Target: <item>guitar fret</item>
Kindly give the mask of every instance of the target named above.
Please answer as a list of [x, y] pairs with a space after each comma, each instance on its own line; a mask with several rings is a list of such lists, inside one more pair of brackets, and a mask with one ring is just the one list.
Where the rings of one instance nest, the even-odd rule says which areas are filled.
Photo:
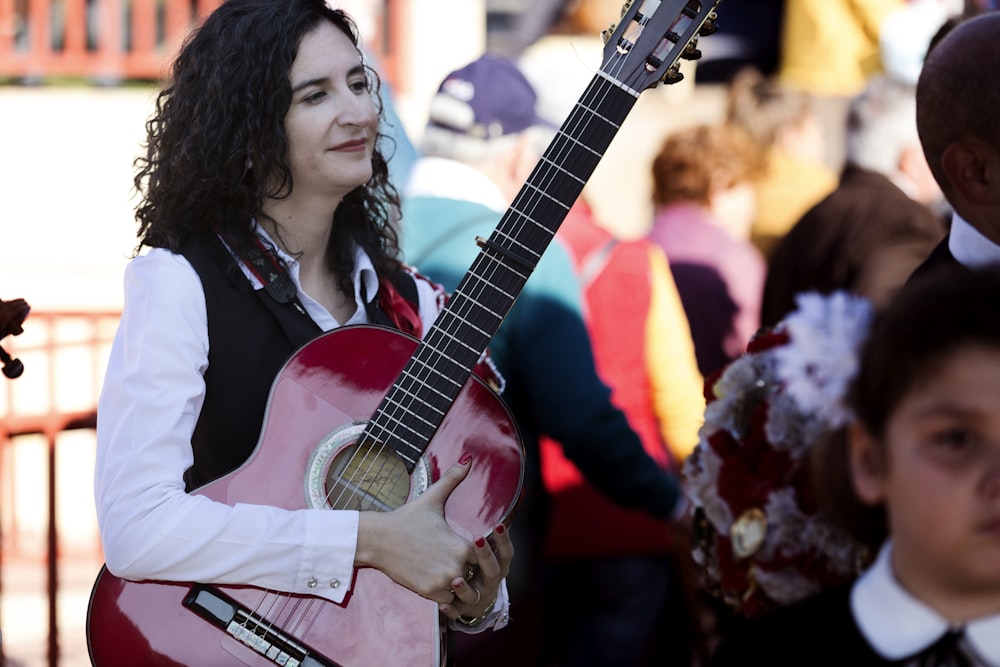
[[614, 86], [626, 92], [636, 98], [640, 96], [641, 92], [630, 87], [618, 80], [611, 77], [599, 69], [597, 76], [604, 78]]
[[[459, 309], [450, 315], [447, 321], [441, 323], [437, 333], [441, 336], [447, 334], [448, 338], [454, 339], [461, 335], [469, 337], [475, 336], [478, 340], [469, 340], [463, 343], [462, 347], [466, 349], [469, 354], [468, 358], [478, 357], [482, 350], [478, 348], [483, 341], [487, 341], [490, 336], [489, 329], [485, 325], [489, 323], [479, 323], [485, 314], [494, 314], [483, 306], [475, 309]], [[428, 346], [436, 349], [447, 345], [447, 341], [442, 341], [437, 337], [428, 336], [427, 341]], [[467, 316], [477, 317], [475, 322]]]
[[[572, 144], [575, 149], [588, 152], [599, 159], [602, 157], [602, 153], [598, 152], [590, 146], [569, 135], [561, 133], [559, 136]], [[553, 144], [552, 149], [546, 152], [547, 155], [551, 150], [556, 148], [556, 144]], [[578, 107], [580, 107], [578, 102]]]
[[[513, 301], [515, 297], [512, 293], [502, 289], [497, 285], [489, 281], [483, 276], [476, 273], [470, 273], [470, 279], [478, 280], [482, 287], [502, 295], [503, 299], [507, 301]], [[521, 278], [526, 280], [528, 276], [525, 276], [504, 264], [497, 258], [493, 256], [487, 256], [488, 260], [496, 264], [502, 268], [507, 269], [516, 274]], [[477, 305], [483, 305], [483, 299], [474, 297], [463, 290], [463, 294], [466, 294], [467, 298], [472, 301]], [[482, 296], [482, 292], [480, 292], [480, 297]]]
[[[384, 413], [384, 420], [404, 429], [412, 435], [417, 436], [416, 441], [427, 439], [432, 435], [433, 431], [427, 432], [421, 431], [411, 426], [411, 422], [405, 420], [392, 414]], [[404, 438], [395, 430], [389, 428], [388, 425], [380, 425], [391, 437], [409, 447], [417, 449], [421, 449], [409, 444], [409, 440]], [[413, 415], [412, 411], [406, 410], [403, 415]], [[399, 451], [398, 447], [393, 448]]]
[[[389, 399], [388, 405], [398, 407], [404, 416], [397, 419], [401, 422], [405, 416], [409, 416], [429, 427], [436, 428], [436, 423], [413, 411], [410, 407], [415, 399], [420, 396], [416, 393], [412, 393], [402, 389], [399, 393], [403, 394], [403, 397], [411, 399], [410, 404], [406, 404], [398, 397], [394, 396]], [[439, 417], [443, 417], [446, 412], [432, 405], [429, 408]], [[442, 395], [440, 396], [448, 398]]]
[[[589, 118], [601, 120], [611, 128], [611, 131], [616, 133], [620, 128], [620, 124], [605, 116], [596, 109], [592, 109], [583, 105], [580, 101], [576, 105], [589, 111]], [[591, 148], [591, 152], [594, 152]]]
[[[481, 353], [493, 332], [502, 320], [503, 315], [513, 302], [513, 296], [488, 283], [484, 277], [473, 272], [469, 274], [468, 284], [461, 286], [455, 294], [464, 297], [461, 302], [456, 303], [448, 318], [440, 320], [441, 329], [452, 329], [454, 324], [464, 324], [471, 328], [470, 334], [483, 334], [479, 341], [470, 341], [470, 346], [474, 347], [476, 354]], [[525, 279], [521, 278], [519, 283], [523, 284]], [[506, 268], [502, 264], [499, 268]], [[479, 281], [475, 285], [472, 281]]]
[[[480, 352], [457, 336], [457, 334], [446, 330], [441, 330], [442, 335], [447, 337], [451, 342], [458, 345], [472, 353], [478, 354]], [[463, 318], [458, 318], [462, 323], [467, 323], [469, 327], [475, 329], [484, 336], [488, 335], [486, 332], [476, 327]]]
[[550, 167], [576, 181], [581, 185], [585, 185], [586, 181], [580, 178], [573, 173], [567, 170], [560, 165], [543, 156], [540, 160]]
[[[465, 317], [461, 316], [456, 311], [455, 316], [455, 320], [466, 324], [476, 332], [482, 334], [484, 340], [488, 342], [490, 336], [489, 332], [477, 326]], [[498, 323], [502, 320], [503, 316], [502, 311], [492, 309], [482, 304], [478, 311], [482, 315], [491, 315]], [[479, 354], [486, 348], [481, 349], [469, 347]]]
[[441, 368], [434, 365], [436, 363], [446, 363], [454, 367], [458, 370], [464, 372], [464, 365], [457, 363], [453, 359], [442, 354], [438, 354], [436, 359], [433, 363], [425, 359], [421, 356], [416, 356], [412, 359], [414, 364], [422, 367], [426, 370], [444, 379], [457, 388], [461, 387], [464, 382], [458, 382], [451, 376], [444, 372]]
[[[511, 203], [509, 219], [519, 215], [521, 222], [530, 222], [544, 233], [544, 240], [546, 244], [551, 240], [553, 233], [551, 229], [539, 222], [538, 218], [543, 216], [534, 216], [524, 211], [520, 210], [517, 206], [518, 201]], [[530, 250], [536, 261], [540, 258], [541, 253], [526, 244], [522, 243], [520, 245], [524, 248]], [[527, 233], [523, 227], [516, 231], [520, 236], [525, 236]], [[502, 229], [498, 229], [498, 232], [510, 238], [513, 238]]]
[[367, 427], [368, 439], [389, 447], [408, 462], [414, 464], [424, 449], [417, 445], [425, 436], [410, 429], [406, 429], [412, 433], [417, 433], [417, 439], [402, 437], [395, 428], [385, 422], [397, 422], [391, 417], [386, 415], [375, 421], [371, 421]]
[[[418, 398], [423, 401], [428, 399], [423, 396], [421, 391], [412, 391], [405, 385], [405, 380], [409, 380], [419, 389], [430, 392], [435, 395], [447, 401], [451, 399], [450, 393], [441, 390], [412, 373], [408, 371], [404, 371], [401, 380], [400, 392], [414, 398]], [[442, 416], [446, 413], [446, 409], [437, 408], [434, 403], [428, 400], [427, 403]], [[397, 399], [394, 399], [401, 405], [403, 404]]]
[[[516, 261], [513, 266], [502, 261], [501, 257], [491, 254], [485, 254], [481, 256], [482, 263], [488, 262], [502, 271], [506, 271], [514, 274], [519, 278], [522, 283], [526, 281], [530, 274], [523, 273], [515, 267], [520, 265]], [[499, 230], [495, 233], [495, 236], [504, 238], [509, 241], [514, 240], [510, 237]], [[474, 271], [469, 275], [485, 282], [485, 277]], [[519, 243], [515, 243], [520, 247], [531, 252], [531, 249]], [[508, 295], [511, 301], [513, 300], [512, 295]], [[537, 262], [537, 256], [532, 259]], [[489, 286], [496, 287], [494, 284]]]
[[554, 202], [567, 211], [571, 208], [569, 205], [545, 191], [531, 183], [527, 183], [526, 187], [540, 194], [544, 197]]

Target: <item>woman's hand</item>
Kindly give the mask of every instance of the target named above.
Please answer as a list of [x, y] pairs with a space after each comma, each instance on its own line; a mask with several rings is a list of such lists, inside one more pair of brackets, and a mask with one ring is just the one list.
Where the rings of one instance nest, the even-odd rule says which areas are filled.
[[506, 527], [501, 524], [495, 527], [492, 538], [480, 537], [474, 543], [477, 567], [473, 568], [474, 576], [467, 580], [462, 576], [452, 579], [451, 588], [455, 592], [453, 602], [438, 605], [441, 613], [451, 619], [468, 624], [474, 624], [491, 611], [498, 595], [500, 584], [507, 575], [514, 555], [514, 548]]
[[467, 476], [472, 458], [464, 458], [444, 473], [440, 479], [414, 500], [390, 512], [361, 512], [355, 561], [357, 565], [376, 567], [401, 585], [441, 605], [443, 612], [451, 618], [482, 612], [495, 597], [501, 581], [507, 574], [514, 553], [507, 531], [498, 531], [491, 541], [479, 537], [474, 545], [454, 532], [444, 519], [444, 506], [451, 493]]

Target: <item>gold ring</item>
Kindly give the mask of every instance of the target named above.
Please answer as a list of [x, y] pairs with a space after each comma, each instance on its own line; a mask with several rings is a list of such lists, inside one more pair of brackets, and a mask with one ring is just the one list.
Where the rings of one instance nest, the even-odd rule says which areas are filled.
[[466, 566], [466, 570], [463, 578], [467, 581], [471, 581], [475, 577], [477, 572], [475, 566], [467, 563]]
[[471, 604], [475, 605], [480, 603], [481, 599], [481, 594], [480, 590], [474, 587], [472, 587], [476, 594], [476, 600]]

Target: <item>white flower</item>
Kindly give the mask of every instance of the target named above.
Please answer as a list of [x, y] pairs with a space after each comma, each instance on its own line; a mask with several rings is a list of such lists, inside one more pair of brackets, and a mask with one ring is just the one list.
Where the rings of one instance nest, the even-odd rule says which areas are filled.
[[819, 592], [820, 586], [817, 582], [810, 579], [794, 568], [790, 567], [781, 570], [771, 571], [760, 569], [755, 570], [754, 574], [757, 582], [770, 598], [782, 606], [790, 605]]
[[790, 343], [775, 349], [778, 377], [785, 385], [787, 393], [794, 399], [803, 413], [817, 415], [834, 429], [850, 422], [851, 413], [844, 403], [844, 396], [859, 367], [858, 350], [867, 334], [873, 308], [868, 300], [841, 291], [826, 296], [810, 292], [797, 295], [798, 310], [787, 317], [783, 324], [790, 338]]
[[727, 534], [733, 519], [728, 504], [718, 496], [716, 486], [722, 461], [711, 447], [701, 443], [684, 463], [683, 472], [686, 490], [689, 498], [694, 505], [704, 509], [706, 517], [721, 534]]

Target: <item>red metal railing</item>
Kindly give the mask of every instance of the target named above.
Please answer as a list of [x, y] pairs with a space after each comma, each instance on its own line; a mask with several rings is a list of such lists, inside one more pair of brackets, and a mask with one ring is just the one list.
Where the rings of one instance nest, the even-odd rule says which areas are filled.
[[[169, 63], [192, 26], [220, 4], [220, 0], [0, 0], [0, 77], [34, 82], [56, 77], [83, 78], [106, 84], [135, 79], [154, 80], [162, 78]], [[385, 0], [373, 37], [366, 46], [378, 56], [384, 78], [395, 80], [396, 54], [404, 38], [397, 26], [405, 25], [403, 15], [405, 2]]]
[[[44, 490], [47, 512], [44, 529], [45, 535], [46, 592], [48, 603], [48, 664], [53, 667], [59, 663], [58, 595], [59, 589], [58, 564], [64, 544], [60, 538], [57, 489], [61, 488], [56, 477], [58, 437], [70, 430], [94, 429], [96, 425], [96, 405], [108, 352], [119, 318], [118, 312], [32, 312], [24, 324], [24, 333], [15, 338], [4, 339], [4, 347], [11, 356], [21, 360], [25, 367], [24, 375], [12, 380], [3, 379], [0, 392], [0, 454], [5, 453], [21, 438], [42, 436], [47, 443], [47, 459], [42, 479], [20, 479], [17, 471], [5, 470], [2, 479], [9, 486], [15, 482]], [[4, 496], [0, 566], [11, 556], [17, 556], [19, 548], [18, 536], [23, 527], [18, 525], [15, 495], [8, 492]]]
[[104, 82], [116, 82], [127, 79], [156, 79], [162, 76], [165, 66], [193, 24], [217, 6], [222, 0], [63, 0], [57, 3], [50, 0], [0, 0], [0, 76], [32, 80], [58, 76], [84, 77]]

